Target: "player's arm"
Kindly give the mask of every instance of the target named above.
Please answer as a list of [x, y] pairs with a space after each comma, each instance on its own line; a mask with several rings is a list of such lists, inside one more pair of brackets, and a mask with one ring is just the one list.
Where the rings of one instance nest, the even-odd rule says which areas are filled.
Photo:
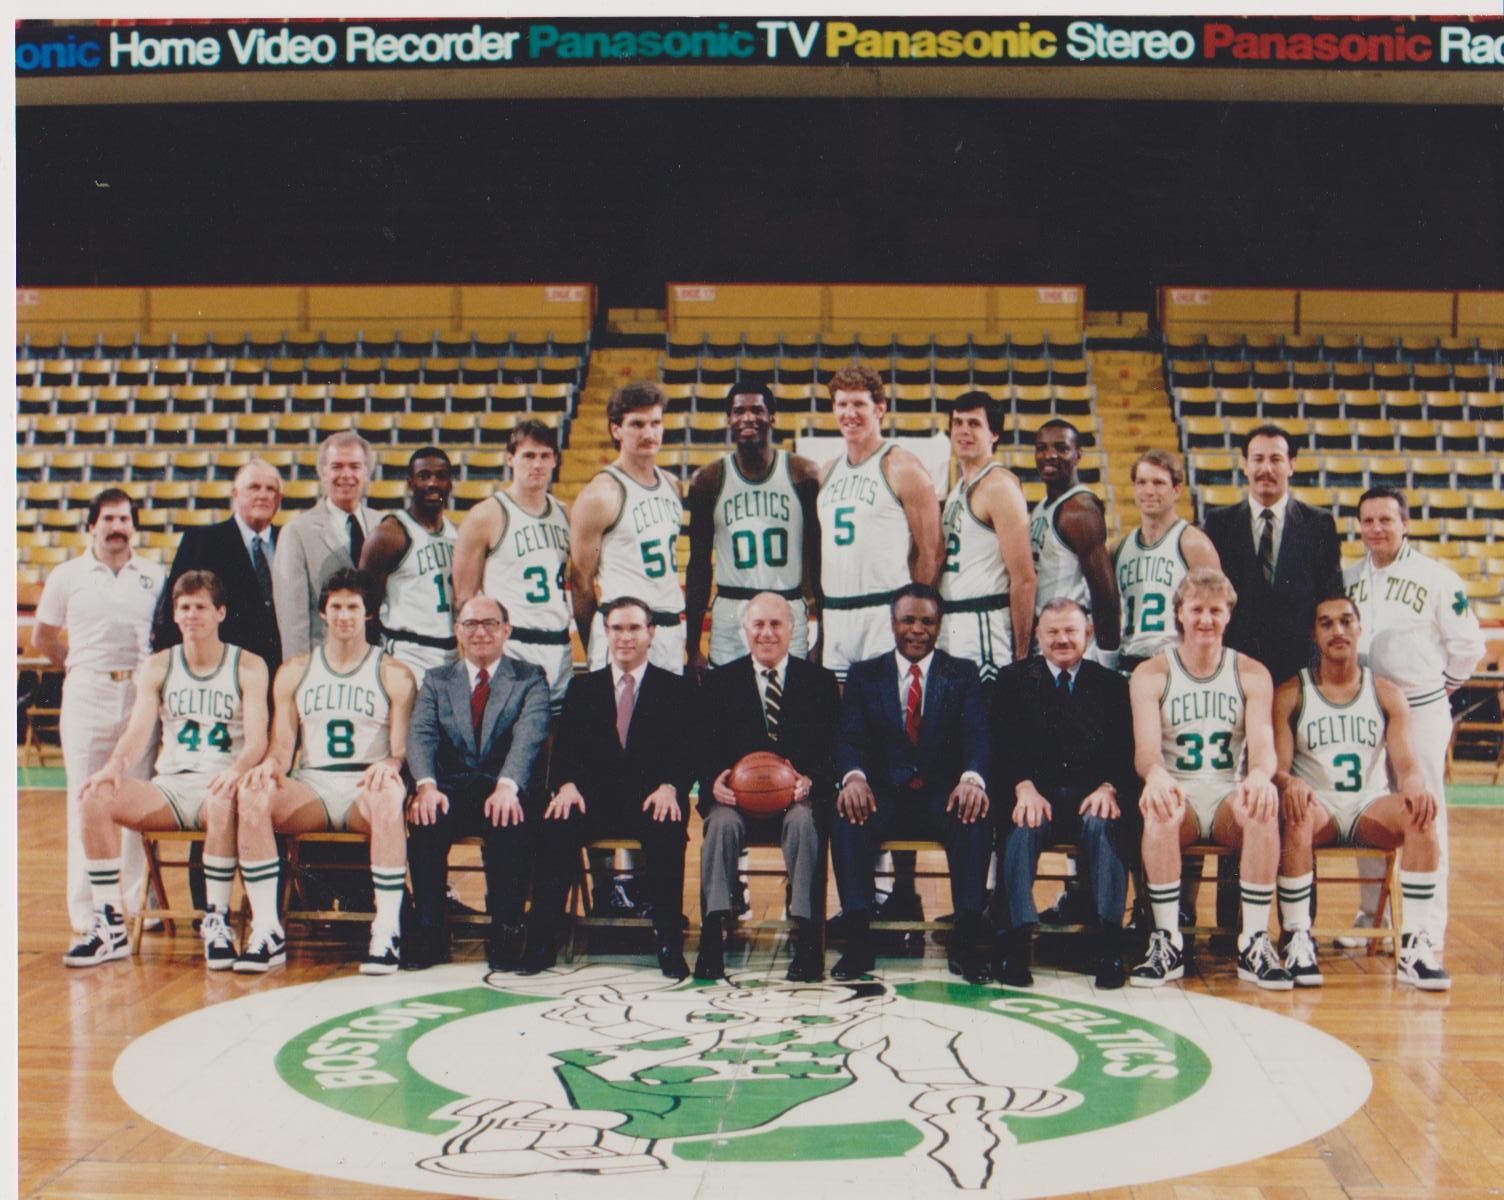
[[1204, 567], [1221, 571], [1221, 562], [1216, 548], [1207, 534], [1197, 527], [1188, 525], [1182, 532], [1180, 543], [1180, 551], [1189, 571]]
[[242, 718], [245, 747], [228, 769], [239, 777], [265, 758], [269, 740], [267, 696], [268, 670], [265, 661], [259, 656], [247, 651], [241, 651], [238, 669], [238, 678], [242, 700]]
[[383, 655], [380, 665], [381, 681], [390, 701], [390, 729], [389, 736], [390, 756], [395, 762], [398, 769], [405, 760], [407, 737], [417, 691], [415, 679], [408, 667], [390, 655]]
[[463, 518], [459, 527], [453, 561], [452, 575], [455, 594], [453, 610], [457, 617], [469, 599], [482, 590], [485, 559], [505, 534], [509, 514], [501, 503], [482, 502], [472, 507]]
[[1278, 807], [1278, 795], [1273, 782], [1278, 767], [1272, 722], [1273, 688], [1271, 676], [1264, 666], [1248, 656], [1239, 653], [1237, 667], [1244, 695], [1245, 743], [1247, 770], [1238, 788], [1248, 809], [1256, 816], [1274, 815]]
[[38, 620], [33, 624], [32, 639], [34, 648], [46, 658], [56, 668], [60, 669], [64, 668], [67, 652], [67, 642], [62, 627]]
[[576, 626], [588, 657], [592, 622], [597, 608], [595, 585], [604, 533], [608, 527], [619, 515], [625, 501], [625, 490], [607, 475], [600, 475], [587, 486], [578, 498], [570, 520], [570, 582]]
[[1469, 603], [1460, 579], [1449, 570], [1445, 570], [1446, 581], [1443, 591], [1434, 599], [1438, 639], [1445, 660], [1444, 679], [1448, 696], [1466, 683], [1486, 652], [1486, 646], [1478, 620]]
[[123, 774], [149, 747], [157, 721], [161, 689], [166, 677], [171, 651], [165, 650], [151, 655], [137, 671], [135, 700], [126, 726], [103, 766], [84, 782], [84, 791], [96, 786], [117, 787]]
[[1167, 680], [1167, 668], [1162, 659], [1156, 658], [1139, 665], [1130, 681], [1130, 701], [1133, 725], [1135, 770], [1144, 783], [1139, 804], [1146, 815], [1153, 813], [1170, 820], [1184, 803], [1183, 792], [1165, 767], [1161, 750], [1162, 736], [1160, 702]]
[[939, 500], [928, 472], [917, 456], [900, 447], [888, 453], [883, 460], [880, 467], [903, 508], [908, 522], [911, 539], [911, 580], [937, 587], [943, 563]]
[[[378, 615], [384, 602], [388, 576], [398, 565], [408, 550], [411, 540], [401, 521], [394, 516], [388, 515], [382, 519], [364, 543], [358, 568], [370, 577], [369, 601], [374, 612]], [[368, 639], [379, 645], [380, 621], [376, 620], [367, 625]]]
[[1000, 553], [1008, 575], [1010, 616], [1012, 625], [1015, 661], [1024, 657], [1032, 640], [1037, 581], [1030, 540], [1027, 505], [1021, 486], [1013, 472], [1005, 470], [990, 472], [983, 484], [982, 513], [991, 524], [998, 540]]
[[254, 788], [275, 786], [284, 780], [291, 767], [299, 736], [299, 719], [295, 699], [296, 688], [307, 668], [309, 655], [302, 654], [287, 660], [279, 669], [273, 681], [273, 709], [270, 725], [270, 735], [265, 757], [244, 776], [241, 785]]
[[1087, 583], [1091, 602], [1091, 615], [1098, 646], [1104, 650], [1116, 650], [1121, 640], [1120, 598], [1106, 546], [1106, 528], [1102, 507], [1095, 498], [1079, 493], [1056, 510], [1056, 529], [1078, 558]]
[[821, 596], [820, 585], [821, 542], [818, 512], [818, 496], [822, 472], [820, 467], [812, 460], [791, 454], [788, 461], [791, 476], [801, 507], [804, 522], [803, 571], [802, 587], [806, 596], [818, 603]]
[[722, 481], [723, 462], [718, 460], [699, 468], [691, 477], [686, 502], [690, 516], [689, 531], [690, 555], [685, 578], [686, 628], [686, 657], [688, 668], [698, 675], [706, 669], [707, 661], [702, 649], [704, 615], [710, 603], [714, 533], [714, 503]]
[[1386, 718], [1385, 749], [1398, 791], [1407, 809], [1415, 813], [1420, 829], [1426, 829], [1435, 818], [1437, 808], [1444, 798], [1431, 795], [1426, 785], [1413, 747], [1409, 706], [1401, 690], [1390, 681], [1373, 676], [1381, 708]]
[[1314, 795], [1307, 783], [1292, 774], [1295, 745], [1294, 719], [1301, 695], [1300, 677], [1296, 676], [1280, 685], [1274, 695], [1272, 721], [1276, 760], [1276, 771], [1272, 779], [1280, 795], [1283, 815], [1287, 822], [1299, 821], [1314, 799]]

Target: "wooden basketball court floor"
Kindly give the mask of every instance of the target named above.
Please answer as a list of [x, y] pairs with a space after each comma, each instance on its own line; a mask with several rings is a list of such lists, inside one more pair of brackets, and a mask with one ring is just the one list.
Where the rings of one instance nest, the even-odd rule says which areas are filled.
[[[1438, 1197], [1455, 1200], [1504, 1195], [1504, 839], [1504, 807], [1452, 809], [1452, 914], [1445, 959], [1456, 983], [1448, 994], [1422, 994], [1393, 982], [1393, 958], [1323, 947], [1324, 989], [1270, 994], [1238, 982], [1229, 962], [1204, 955], [1183, 987], [1276, 1012], [1314, 1026], [1356, 1049], [1371, 1069], [1374, 1087], [1365, 1104], [1339, 1127], [1282, 1153], [1199, 1175], [1090, 1194], [1143, 1200], [1310, 1200]], [[19, 792], [17, 836], [19, 879], [19, 1195], [29, 1197], [356, 1197], [417, 1195], [262, 1165], [182, 1139], [150, 1123], [126, 1105], [112, 1086], [112, 1064], [133, 1039], [181, 1015], [240, 996], [352, 973], [354, 965], [340, 953], [293, 947], [287, 968], [261, 978], [205, 972], [197, 938], [148, 935], [140, 958], [89, 970], [66, 970], [59, 959], [70, 937], [63, 904], [63, 793], [29, 788]], [[1321, 905], [1351, 912], [1352, 888], [1335, 885], [1322, 889]], [[774, 880], [755, 884], [754, 910], [772, 910], [782, 899]], [[921, 885], [930, 913], [950, 907], [935, 883]], [[603, 1196], [633, 1196], [632, 1182], [600, 1180]], [[478, 904], [479, 877], [465, 877], [465, 899]], [[773, 936], [763, 933], [755, 946], [766, 958]], [[697, 845], [692, 841], [689, 879], [695, 879]], [[1213, 889], [1203, 888], [1203, 910]]]

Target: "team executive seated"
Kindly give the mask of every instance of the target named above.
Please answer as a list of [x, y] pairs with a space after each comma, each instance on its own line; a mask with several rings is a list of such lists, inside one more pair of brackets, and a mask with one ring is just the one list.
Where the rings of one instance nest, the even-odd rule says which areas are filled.
[[1001, 670], [995, 685], [992, 714], [995, 793], [1012, 799], [1011, 820], [997, 819], [1000, 877], [1004, 900], [992, 977], [1008, 986], [1030, 986], [1030, 942], [1039, 916], [1032, 896], [1040, 852], [1060, 842], [1076, 842], [1082, 850], [1092, 914], [1099, 930], [1095, 975], [1098, 988], [1120, 988], [1126, 979], [1120, 944], [1130, 852], [1124, 813], [1132, 813], [1137, 794], [1128, 683], [1122, 676], [1083, 657], [1092, 635], [1090, 619], [1076, 601], [1056, 597], [1045, 605], [1039, 617], [1038, 638], [1043, 656], [1015, 663]]
[[590, 840], [607, 837], [637, 838], [642, 844], [660, 968], [666, 976], [682, 978], [690, 973], [683, 957], [682, 902], [688, 799], [693, 777], [691, 696], [684, 678], [647, 663], [654, 634], [653, 616], [644, 601], [621, 596], [600, 608], [610, 660], [606, 667], [574, 679], [568, 687], [552, 753], [550, 786], [556, 790], [539, 823], [536, 881], [528, 928], [528, 945], [520, 970], [530, 974], [546, 969], [556, 961], [558, 932], [570, 879], [577, 877], [581, 847]]
[[949, 949], [949, 969], [975, 983], [987, 981], [987, 967], [978, 950], [985, 882], [992, 837], [986, 782], [992, 756], [984, 699], [976, 666], [934, 649], [941, 609], [938, 593], [925, 584], [909, 584], [897, 591], [889, 609], [897, 650], [851, 665], [841, 705], [835, 760], [841, 786], [831, 833], [834, 869], [848, 931], [846, 952], [831, 971], [836, 980], [856, 979], [876, 965], [869, 930], [874, 892], [873, 863], [883, 840], [905, 837], [941, 841], [946, 851], [955, 916]]
[[[840, 695], [834, 674], [790, 653], [794, 616], [788, 600], [767, 591], [749, 601], [741, 623], [751, 653], [708, 673], [701, 698], [702, 724], [699, 810], [704, 824], [701, 863], [702, 934], [694, 975], [701, 980], [724, 977], [724, 933], [730, 922], [734, 888], [740, 887], [736, 864], [749, 839], [778, 839], [783, 851], [789, 879], [789, 911], [797, 927], [796, 949], [786, 977], [800, 983], [823, 979], [822, 942], [815, 923], [824, 916], [816, 907], [824, 872], [820, 828], [827, 818], [834, 787], [832, 752]], [[727, 781], [732, 767], [747, 753], [767, 750], [788, 759], [801, 774], [793, 805], [781, 817], [748, 818], [740, 811]]]
[[408, 859], [416, 920], [402, 956], [402, 967], [417, 970], [448, 959], [448, 932], [445, 920], [448, 852], [456, 839], [479, 834], [483, 840], [487, 912], [492, 917], [486, 957], [492, 970], [515, 968], [522, 952], [522, 916], [530, 866], [527, 809], [539, 810], [532, 783], [535, 764], [549, 731], [549, 690], [541, 667], [502, 656], [511, 625], [504, 607], [494, 599], [479, 593], [468, 600], [455, 623], [460, 659], [427, 671], [415, 704], [407, 742], [407, 761], [416, 784], [408, 837]]

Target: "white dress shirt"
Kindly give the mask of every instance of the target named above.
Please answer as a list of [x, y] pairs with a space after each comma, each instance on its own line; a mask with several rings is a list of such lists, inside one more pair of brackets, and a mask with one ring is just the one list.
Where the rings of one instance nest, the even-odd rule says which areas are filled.
[[348, 531], [348, 519], [354, 517], [363, 534], [368, 536], [370, 532], [365, 516], [365, 507], [364, 502], [358, 503], [353, 512], [347, 511], [338, 507], [333, 501], [326, 498], [325, 503], [327, 508], [331, 514], [337, 528]]
[[269, 567], [274, 559], [275, 546], [270, 525], [259, 533], [255, 531], [236, 514], [234, 519], [248, 555], [254, 564], [253, 544], [258, 539], [262, 542], [263, 554]]
[[775, 674], [781, 691], [786, 691], [788, 679], [787, 674], [789, 655], [785, 654], [779, 662], [770, 668], [765, 667], [754, 658], [753, 665], [760, 699], [766, 710], [766, 697], [768, 682], [765, 672], [771, 669]]

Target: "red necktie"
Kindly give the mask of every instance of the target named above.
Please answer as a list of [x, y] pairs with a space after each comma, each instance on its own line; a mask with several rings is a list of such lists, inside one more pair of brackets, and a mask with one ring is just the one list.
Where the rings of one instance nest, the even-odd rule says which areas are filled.
[[905, 731], [911, 743], [917, 745], [919, 740], [922, 692], [920, 666], [916, 663], [911, 665], [909, 672], [910, 681], [907, 694], [905, 716]]
[[471, 710], [472, 722], [477, 748], [480, 748], [484, 713], [489, 697], [489, 670], [481, 668], [471, 698]]

